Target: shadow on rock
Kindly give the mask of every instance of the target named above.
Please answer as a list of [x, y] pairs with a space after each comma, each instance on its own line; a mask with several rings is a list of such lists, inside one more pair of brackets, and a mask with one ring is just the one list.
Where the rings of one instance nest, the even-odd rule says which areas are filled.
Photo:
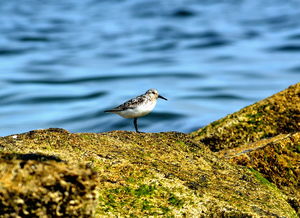
[[47, 161], [51, 161], [62, 162], [63, 160], [56, 156], [52, 155], [48, 155], [36, 153], [29, 153], [25, 154], [15, 153], [11, 153], [7, 154], [1, 154], [0, 157], [1, 159], [10, 160], [22, 160], [24, 161], [33, 160], [41, 162]]

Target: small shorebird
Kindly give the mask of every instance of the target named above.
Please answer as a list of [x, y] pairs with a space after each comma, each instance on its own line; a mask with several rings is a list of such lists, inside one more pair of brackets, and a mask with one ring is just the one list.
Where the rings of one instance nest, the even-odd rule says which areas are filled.
[[122, 104], [110, 110], [103, 111], [105, 112], [109, 112], [117, 114], [125, 118], [134, 118], [134, 123], [135, 131], [139, 133], [137, 122], [137, 118], [144, 116], [150, 113], [154, 108], [156, 104], [157, 99], [160, 98], [167, 100], [167, 99], [160, 95], [156, 89], [149, 89], [145, 94], [141, 95], [129, 100]]

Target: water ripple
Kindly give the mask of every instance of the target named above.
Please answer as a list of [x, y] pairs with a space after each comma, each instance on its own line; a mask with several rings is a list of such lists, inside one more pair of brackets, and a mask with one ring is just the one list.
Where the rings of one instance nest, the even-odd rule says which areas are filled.
[[16, 41], [17, 40], [21, 42], [51, 42], [52, 40], [51, 38], [44, 36], [31, 36], [27, 35], [29, 36], [22, 36], [16, 37]]
[[68, 79], [48, 79], [50, 78], [44, 79], [24, 79], [26, 78], [18, 79], [8, 79], [7, 82], [13, 84], [74, 84], [90, 82], [102, 82], [104, 83], [110, 81], [124, 80], [141, 79], [146, 79], [171, 78], [179, 78], [177, 79], [184, 78], [203, 78], [203, 75], [196, 74], [192, 73], [176, 73], [172, 74], [172, 73], [168, 74], [164, 73], [157, 74], [153, 74], [149, 73], [150, 74], [142, 74], [134, 75], [126, 74], [128, 75], [97, 76], [87, 77], [89, 76], [84, 77]]
[[185, 115], [177, 113], [165, 112], [154, 112], [150, 115], [149, 119], [154, 120], [172, 120], [186, 117]]
[[69, 115], [64, 118], [59, 119], [59, 120], [53, 121], [51, 122], [57, 124], [57, 125], [73, 123], [86, 121], [89, 120], [89, 121], [91, 120], [98, 119], [102, 117], [107, 116], [103, 111], [93, 112], [88, 112], [88, 114], [85, 110], [85, 112], [81, 112], [75, 115]]
[[300, 33], [294, 33], [290, 35], [289, 34], [288, 39], [296, 40], [300, 39]]
[[227, 46], [227, 45], [231, 44], [231, 41], [222, 39], [218, 39], [216, 40], [212, 40], [208, 42], [200, 43], [196, 43], [188, 46], [188, 48], [193, 49], [205, 49], [219, 47]]
[[191, 95], [182, 97], [181, 99], [190, 99], [188, 100], [195, 99], [202, 99], [219, 100], [254, 100], [246, 97], [234, 94], [227, 94], [223, 93], [225, 94], [220, 94], [204, 95]]
[[70, 96], [66, 95], [62, 96], [54, 95], [56, 96], [30, 96], [26, 97], [22, 96], [19, 100], [17, 95], [8, 95], [2, 97], [5, 97], [1, 99], [2, 104], [8, 105], [11, 104], [15, 104], [16, 102], [23, 105], [28, 104], [42, 104], [61, 103], [68, 103], [74, 101], [87, 100], [101, 97], [107, 94], [106, 92], [94, 92], [94, 93], [83, 95], [79, 95], [75, 96], [75, 95]]
[[172, 13], [171, 14], [172, 17], [179, 18], [183, 18], [192, 17], [196, 15], [197, 14], [193, 11], [189, 9], [187, 9], [181, 8], [183, 9], [178, 9], [176, 10]]
[[269, 49], [270, 51], [283, 52], [300, 52], [300, 44], [285, 44], [287, 45], [277, 46]]
[[0, 48], [0, 56], [6, 56], [17, 55], [26, 54], [24, 53], [28, 52], [32, 50], [29, 48]]

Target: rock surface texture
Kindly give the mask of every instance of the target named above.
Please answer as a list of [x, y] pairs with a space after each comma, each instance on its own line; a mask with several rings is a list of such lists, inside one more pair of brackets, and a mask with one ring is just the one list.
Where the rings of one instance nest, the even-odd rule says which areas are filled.
[[233, 114], [231, 114], [191, 134], [194, 140], [204, 143], [221, 158], [226, 159], [230, 162], [247, 167], [256, 173], [260, 173], [266, 181], [270, 182], [288, 196], [287, 200], [300, 217], [300, 82], [281, 92], [245, 108]]

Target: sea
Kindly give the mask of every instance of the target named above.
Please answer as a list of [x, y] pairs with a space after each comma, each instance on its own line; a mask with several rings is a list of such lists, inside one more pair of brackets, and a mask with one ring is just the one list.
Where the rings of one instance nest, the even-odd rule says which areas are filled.
[[168, 101], [159, 99], [153, 112], [149, 115], [139, 119], [139, 130], [146, 132], [164, 132], [169, 131], [192, 132], [216, 120], [278, 92], [300, 81], [300, 0], [294, 0], [104, 0], [0, 0], [0, 136], [16, 134], [36, 129], [55, 128], [64, 128], [71, 132], [93, 132], [97, 133], [118, 130], [134, 131], [133, 121], [114, 114], [104, 113], [104, 110], [114, 107], [133, 97], [142, 94], [151, 88], [156, 88]]

